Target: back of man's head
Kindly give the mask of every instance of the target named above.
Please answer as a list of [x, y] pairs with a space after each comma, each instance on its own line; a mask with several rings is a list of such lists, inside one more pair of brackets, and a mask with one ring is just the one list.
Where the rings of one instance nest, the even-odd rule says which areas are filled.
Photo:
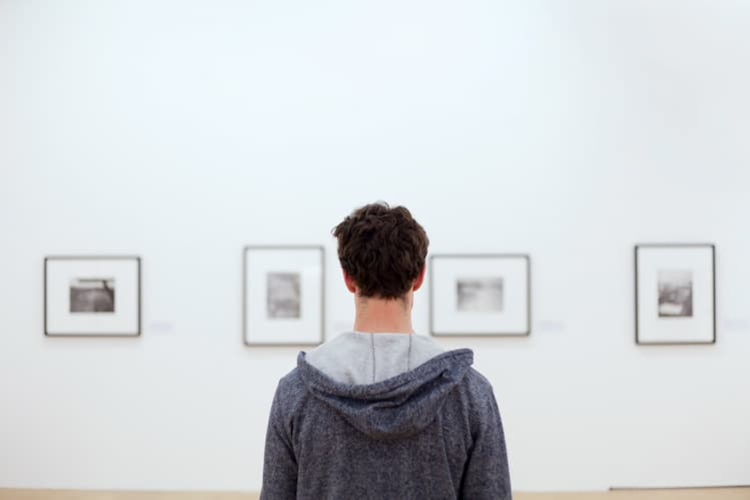
[[412, 216], [408, 209], [402, 206], [392, 207], [383, 202], [366, 205], [357, 209], [334, 228], [333, 235], [338, 239], [338, 256], [344, 272], [356, 283], [359, 296], [386, 299], [399, 299], [406, 295], [424, 268], [429, 241], [424, 229]]

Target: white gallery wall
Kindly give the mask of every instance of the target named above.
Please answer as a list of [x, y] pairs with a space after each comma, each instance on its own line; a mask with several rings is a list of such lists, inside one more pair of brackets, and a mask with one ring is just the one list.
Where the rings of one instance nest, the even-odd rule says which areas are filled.
[[[353, 303], [340, 280], [330, 229], [355, 207], [379, 199], [409, 206], [431, 235], [431, 252], [522, 252], [532, 256], [533, 323], [530, 338], [440, 340], [446, 348], [466, 346], [475, 349], [475, 365], [494, 385], [505, 423], [513, 486], [520, 490], [582, 490], [624, 486], [693, 486], [750, 484], [750, 171], [750, 30], [750, 3], [738, 1], [321, 1], [0, 1], [0, 481], [0, 487], [250, 490], [260, 489], [265, 426], [277, 380], [293, 368], [298, 348], [247, 348], [241, 341], [242, 246], [250, 244], [325, 244], [327, 251], [327, 338], [351, 327]], [[634, 344], [633, 244], [647, 242], [708, 242], [717, 244], [718, 342], [711, 346], [647, 347]], [[43, 331], [43, 257], [67, 254], [134, 254], [143, 257], [143, 336], [135, 339], [44, 338]], [[416, 296], [415, 326], [427, 332], [427, 291]]]

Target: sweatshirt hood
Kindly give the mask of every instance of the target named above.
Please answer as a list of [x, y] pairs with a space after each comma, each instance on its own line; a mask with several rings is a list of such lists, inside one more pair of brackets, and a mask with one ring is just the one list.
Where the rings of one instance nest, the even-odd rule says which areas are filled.
[[473, 352], [468, 349], [459, 349], [438, 354], [414, 369], [372, 384], [349, 384], [336, 381], [306, 361], [306, 353], [301, 352], [298, 357], [298, 368], [300, 376], [312, 396], [326, 405], [345, 419], [358, 430], [375, 439], [391, 439], [407, 437], [419, 433], [435, 419], [449, 393], [461, 382], [473, 363]]

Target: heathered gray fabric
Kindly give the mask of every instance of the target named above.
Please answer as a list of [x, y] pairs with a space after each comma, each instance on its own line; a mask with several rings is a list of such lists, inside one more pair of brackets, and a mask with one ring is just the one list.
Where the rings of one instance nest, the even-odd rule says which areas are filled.
[[336, 381], [307, 362], [305, 353], [299, 353], [297, 367], [280, 381], [272, 406], [267, 434], [261, 499], [511, 499], [511, 492], [503, 429], [491, 384], [472, 367], [474, 353], [466, 348], [439, 354], [414, 369], [372, 384], [347, 384]]
[[372, 333], [348, 332], [340, 335], [318, 347], [306, 355], [307, 362], [337, 382], [347, 384], [372, 384], [401, 374], [419, 366], [430, 359], [445, 351], [431, 338], [422, 335], [398, 333]]

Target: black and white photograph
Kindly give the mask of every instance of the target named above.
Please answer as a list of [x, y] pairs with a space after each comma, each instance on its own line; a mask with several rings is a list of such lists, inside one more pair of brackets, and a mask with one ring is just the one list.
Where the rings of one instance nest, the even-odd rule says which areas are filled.
[[525, 254], [436, 254], [431, 256], [429, 263], [430, 333], [436, 336], [529, 336], [531, 330], [530, 257]]
[[635, 246], [635, 344], [646, 345], [695, 344], [713, 344], [716, 340], [716, 304], [715, 247], [711, 244], [641, 244]]
[[258, 245], [245, 247], [243, 253], [243, 341], [245, 345], [254, 347], [271, 346], [298, 346], [317, 345], [322, 343], [324, 335], [324, 300], [325, 284], [324, 279], [325, 255], [323, 247], [312, 245]]
[[464, 277], [458, 279], [456, 283], [457, 289], [457, 310], [460, 312], [499, 312], [503, 310], [503, 288], [504, 282], [502, 277], [492, 277], [488, 278], [476, 277]]
[[270, 319], [280, 319], [299, 318], [301, 311], [301, 277], [300, 273], [283, 272], [271, 272], [267, 274], [267, 314]]
[[115, 313], [115, 290], [113, 278], [73, 278], [70, 284], [70, 313]]
[[141, 261], [140, 257], [98, 256], [56, 256], [44, 258], [44, 286], [45, 336], [87, 336], [91, 337], [106, 336], [139, 336], [141, 332]]
[[693, 313], [692, 288], [692, 273], [688, 270], [660, 270], [658, 273], [658, 315], [662, 318], [681, 318], [692, 317]]

